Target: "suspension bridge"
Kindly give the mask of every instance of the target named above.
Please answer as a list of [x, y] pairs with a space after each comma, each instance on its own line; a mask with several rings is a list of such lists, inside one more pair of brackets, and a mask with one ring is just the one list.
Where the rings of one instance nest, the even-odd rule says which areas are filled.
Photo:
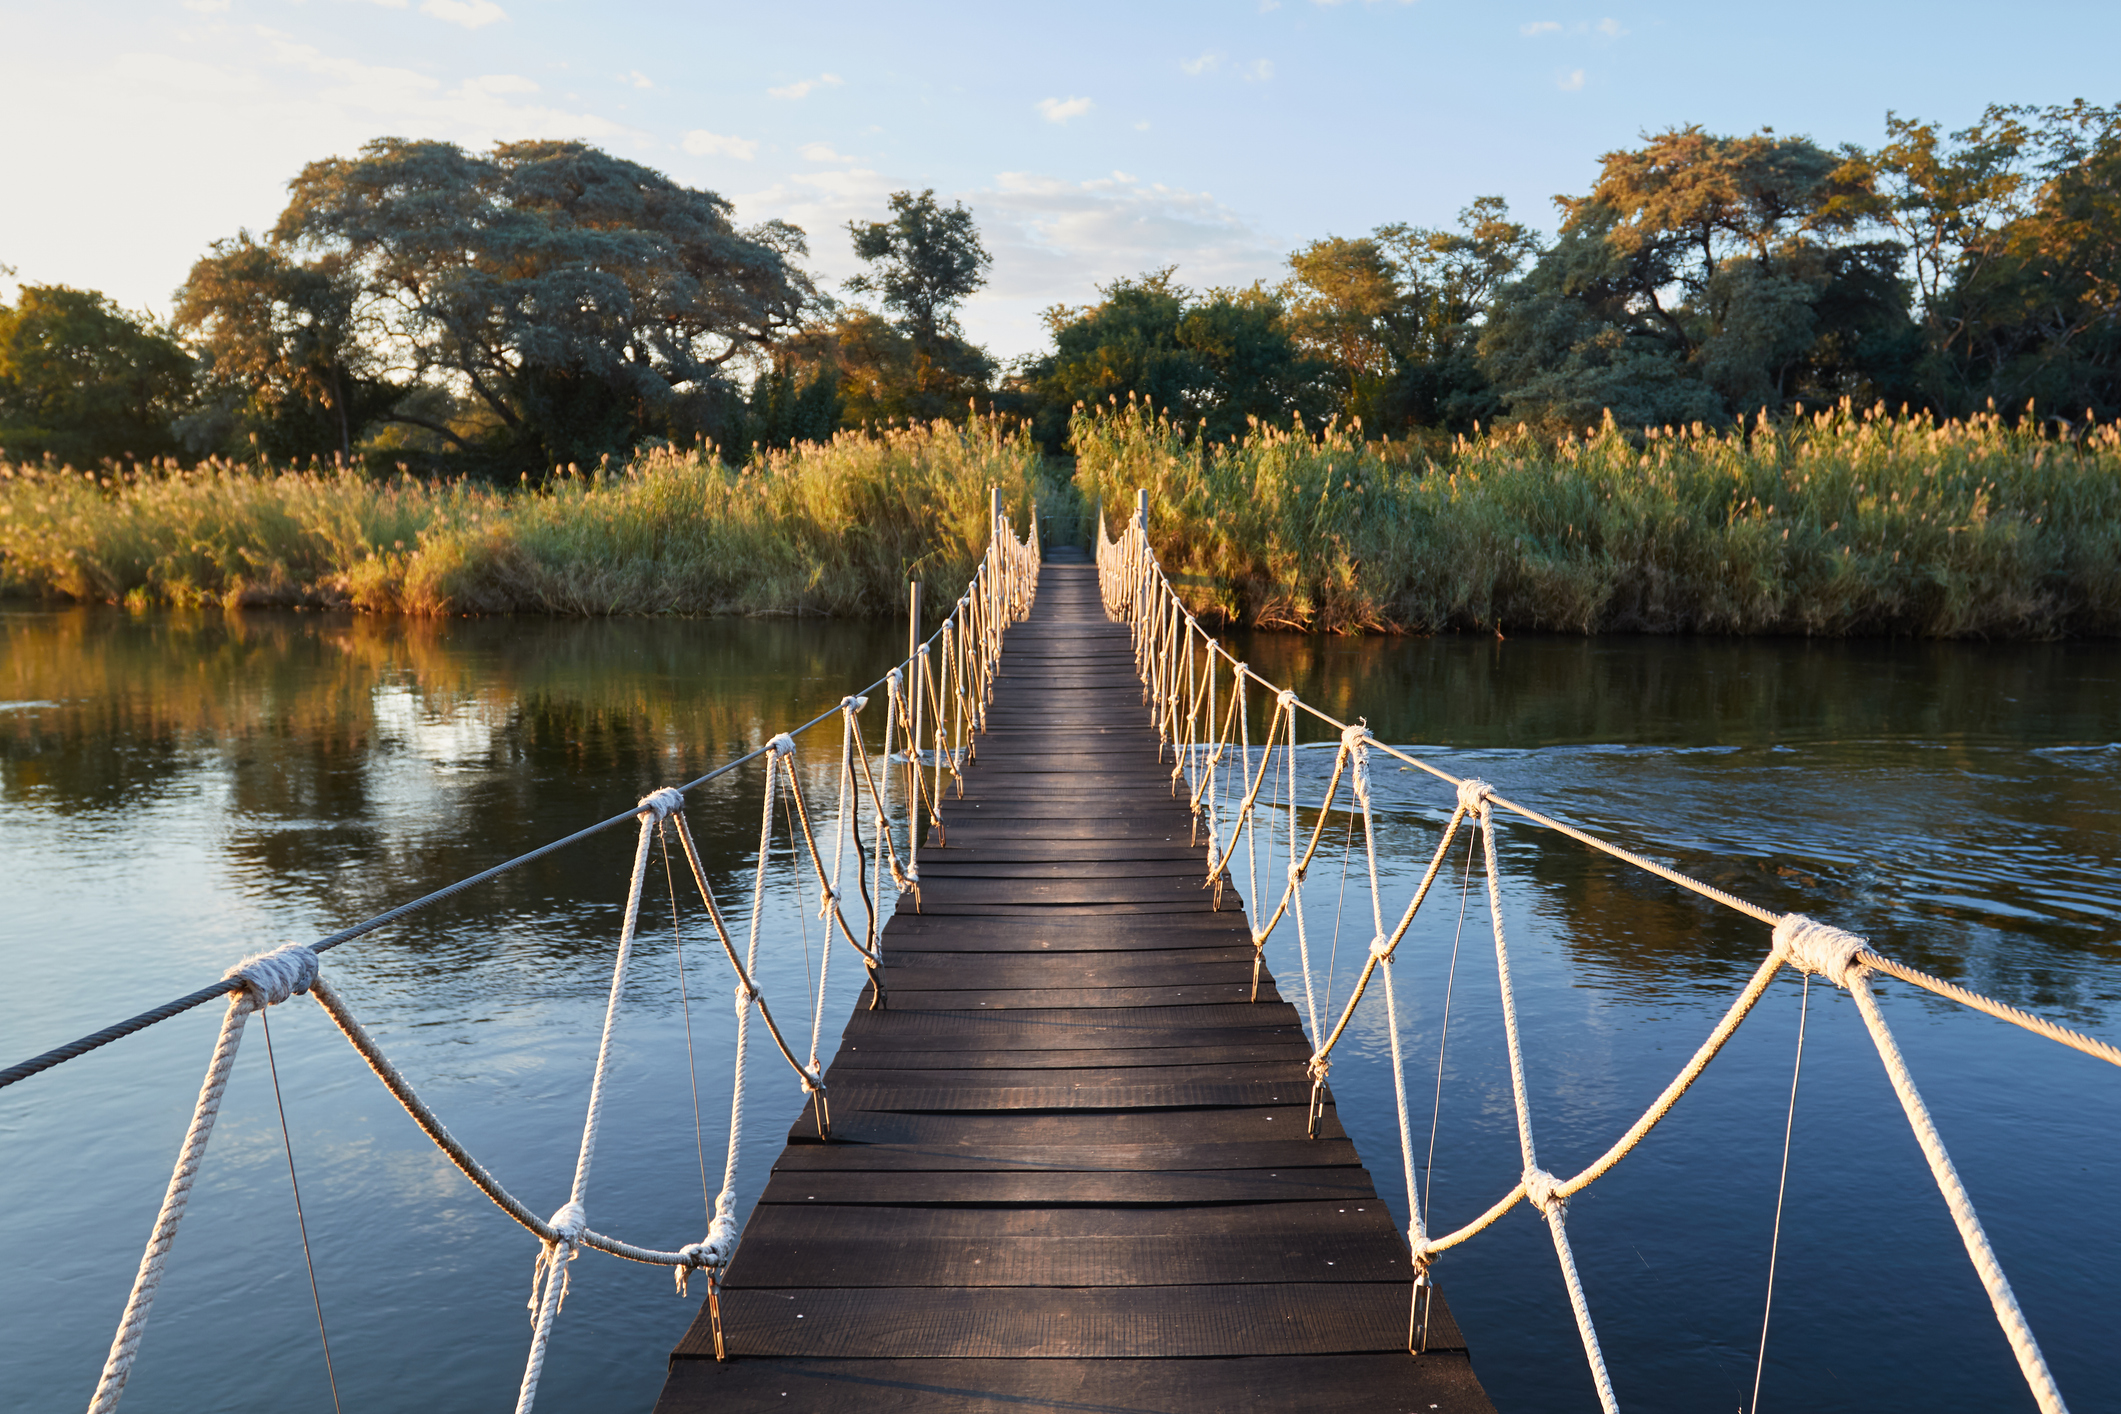
[[[1521, 1201], [1544, 1219], [1584, 1351], [1587, 1399], [1617, 1410], [1628, 1372], [1609, 1370], [1568, 1235], [1568, 1202], [1626, 1159], [1709, 1066], [1784, 966], [1849, 991], [2037, 1407], [2067, 1407], [1874, 996], [1889, 977], [2119, 1065], [2121, 1049], [1905, 966], [1830, 924], [1758, 907], [1385, 744], [1249, 671], [1189, 611], [1152, 552], [1145, 497], [1115, 539], [1099, 517], [1095, 564], [1017, 536], [995, 502], [985, 560], [938, 630], [881, 681], [747, 754], [583, 830], [330, 936], [244, 960], [213, 984], [1, 1072], [9, 1086], [196, 1006], [226, 1001], [193, 1115], [88, 1407], [114, 1410], [131, 1375], [249, 1018], [307, 992], [451, 1164], [536, 1241], [519, 1412], [532, 1409], [547, 1360], [567, 1358], [560, 1332], [571, 1263], [591, 1252], [670, 1270], [699, 1312], [673, 1353], [659, 1409], [1491, 1409], [1437, 1282], [1458, 1254]], [[631, 825], [637, 841], [568, 1203], [541, 1217], [456, 1139], [331, 983], [321, 955], [538, 858]], [[1564, 1177], [1540, 1166], [1515, 1003], [1495, 832], [1503, 822], [1557, 833], [1762, 924], [1760, 965], [1658, 1098], [1589, 1167]], [[735, 1057], [724, 1176], [698, 1240], [637, 1243], [593, 1228], [590, 1178], [648, 880], [667, 870], [686, 1024], [684, 938], [723, 954], [737, 979]], [[1457, 984], [1401, 971], [1400, 946], [1459, 840], [1482, 864], [1523, 1172], [1478, 1218], [1446, 1233], [1430, 1229], [1420, 1066], [1401, 1033], [1401, 989]], [[822, 1061], [825, 980], [779, 1014], [756, 980], [774, 869], [865, 970], [865, 986], [830, 1065]], [[1411, 1220], [1400, 1228], [1340, 1122], [1329, 1080], [1336, 1053], [1372, 988], [1383, 994], [1400, 1153], [1380, 1158]], [[1305, 885], [1334, 811], [1347, 818], [1368, 950], [1352, 993], [1335, 1002], [1315, 969]], [[717, 898], [686, 819], [688, 791], [758, 763], [765, 778], [749, 898]], [[1405, 898], [1382, 884], [1369, 772], [1380, 755], [1435, 777], [1451, 812]], [[747, 1103], [795, 1121], [763, 1192], [739, 1191]], [[1299, 722], [1338, 734], [1320, 805], [1298, 803]], [[1271, 976], [1264, 947], [1293, 931], [1301, 978]], [[882, 754], [872, 757], [863, 728], [881, 718]]]

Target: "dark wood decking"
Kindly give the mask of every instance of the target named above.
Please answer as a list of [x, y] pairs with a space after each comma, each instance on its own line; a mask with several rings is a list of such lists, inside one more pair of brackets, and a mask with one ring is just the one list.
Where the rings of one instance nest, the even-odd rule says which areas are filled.
[[1175, 799], [1145, 716], [1125, 629], [1105, 619], [1091, 565], [1047, 562], [1033, 617], [1009, 631], [994, 707], [963, 797], [944, 806], [946, 844], [923, 844], [921, 913], [902, 908], [883, 931], [889, 1008], [854, 1012], [828, 1076], [834, 1142], [822, 1144], [806, 1111], [749, 1221], [721, 1297], [729, 1361], [717, 1363], [704, 1309], [674, 1353], [658, 1414], [824, 1409], [969, 1411], [1490, 1410], [1449, 1313], [1438, 1303], [1425, 1356], [1405, 1353], [1410, 1274], [1405, 1243], [1329, 1105], [1320, 1139], [1305, 1139], [1308, 1047], [1295, 1009], [1267, 987], [1249, 1004], [1250, 932], [1233, 888], [1214, 912], [1183, 800]]

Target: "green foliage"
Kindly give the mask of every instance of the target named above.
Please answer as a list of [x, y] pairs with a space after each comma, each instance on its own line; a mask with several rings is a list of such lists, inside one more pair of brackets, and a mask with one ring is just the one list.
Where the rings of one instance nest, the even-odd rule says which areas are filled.
[[847, 281], [848, 290], [879, 295], [885, 308], [899, 312], [909, 333], [922, 345], [932, 344], [940, 335], [956, 333], [954, 307], [984, 285], [991, 259], [980, 240], [970, 212], [960, 201], [946, 210], [937, 203], [932, 187], [915, 196], [909, 191], [894, 192], [888, 200], [894, 217], [888, 222], [848, 222], [856, 255], [874, 268]]
[[1026, 433], [992, 418], [760, 450], [733, 468], [713, 452], [654, 449], [513, 490], [465, 480], [370, 479], [342, 467], [294, 470], [213, 461], [188, 471], [169, 464], [104, 476], [36, 467], [0, 467], [0, 583], [17, 592], [45, 592], [96, 602], [247, 605], [296, 604], [427, 614], [529, 612], [573, 614], [744, 613], [890, 614], [900, 606], [909, 574], [955, 594], [985, 547], [988, 487], [1000, 486], [1020, 525], [1040, 487], [1039, 458]]
[[1474, 355], [1474, 340], [1496, 290], [1538, 249], [1530, 229], [1510, 219], [1504, 200], [1483, 196], [1461, 212], [1458, 231], [1437, 231], [1397, 224], [1380, 227], [1368, 238], [1319, 240], [1290, 255], [1291, 278], [1278, 291], [1288, 310], [1288, 327], [1299, 348], [1330, 365], [1343, 392], [1338, 412], [1375, 433], [1395, 434], [1413, 426], [1444, 426], [1463, 431], [1498, 410], [1488, 380]]
[[1846, 407], [1772, 426], [1660, 429], [1639, 445], [1608, 420], [1590, 436], [1545, 443], [1521, 431], [1463, 439], [1436, 457], [1332, 430], [1319, 440], [1267, 427], [1235, 443], [1206, 445], [1139, 405], [1077, 418], [1078, 489], [1109, 506], [1132, 504], [1134, 487], [1149, 488], [1151, 540], [1197, 612], [1269, 626], [1331, 631], [1475, 629], [2046, 637], [2121, 632], [2121, 428], [2106, 424], [2072, 440], [2041, 435], [2036, 422], [2010, 427], [1991, 414], [1960, 423], [1853, 413]]
[[0, 305], [0, 451], [19, 458], [47, 457], [84, 466], [126, 456], [151, 457], [178, 450], [171, 423], [183, 412], [192, 390], [192, 359], [150, 320], [121, 310], [100, 294], [58, 286], [23, 286], [15, 306]]
[[1903, 391], [1879, 374], [1905, 369], [1913, 336], [1897, 274], [1899, 247], [1855, 239], [1880, 206], [1872, 172], [1862, 153], [1830, 153], [1805, 139], [1774, 136], [1715, 137], [1689, 125], [1654, 135], [1639, 149], [1607, 153], [1591, 194], [1561, 202], [1566, 217], [1558, 240], [1526, 278], [1507, 288], [1480, 338], [1481, 358], [1499, 388], [1505, 416], [1548, 428], [1586, 427], [1609, 409], [1623, 426], [1643, 427], [1849, 397], [1867, 402]]
[[[793, 259], [806, 251], [801, 232], [780, 222], [738, 231], [725, 200], [577, 142], [504, 142], [482, 157], [445, 143], [384, 139], [368, 143], [357, 158], [313, 162], [292, 182], [290, 203], [263, 244], [245, 235], [220, 243], [194, 270], [179, 305], [237, 404], [267, 422], [321, 420], [347, 450], [369, 419], [413, 429], [466, 458], [459, 466], [538, 470], [623, 451], [644, 435], [695, 430], [728, 406], [726, 369], [778, 341], [816, 304], [816, 293]], [[299, 430], [280, 442], [299, 451]]]
[[1057, 445], [1068, 432], [1068, 409], [1138, 400], [1217, 440], [1238, 436], [1252, 422], [1323, 421], [1333, 402], [1325, 363], [1302, 355], [1287, 330], [1279, 297], [1257, 286], [1246, 290], [1215, 289], [1198, 296], [1176, 283], [1170, 268], [1101, 287], [1102, 302], [1085, 308], [1054, 307], [1045, 313], [1056, 351], [1026, 367], [1021, 381], [1039, 404], [1038, 434], [1048, 446]]

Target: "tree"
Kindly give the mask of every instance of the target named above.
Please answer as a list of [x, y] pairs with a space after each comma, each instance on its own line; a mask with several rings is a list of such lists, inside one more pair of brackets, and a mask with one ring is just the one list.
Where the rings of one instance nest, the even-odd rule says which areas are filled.
[[0, 451], [18, 458], [52, 457], [81, 467], [124, 456], [147, 458], [176, 452], [180, 448], [171, 427], [189, 403], [193, 379], [192, 358], [146, 316], [123, 311], [100, 293], [61, 286], [22, 286], [15, 306], [0, 305]]
[[1319, 240], [1290, 256], [1291, 278], [1280, 288], [1292, 337], [1301, 349], [1336, 367], [1344, 392], [1340, 411], [1373, 431], [1390, 432], [1415, 425], [1463, 426], [1493, 412], [1493, 399], [1473, 351], [1474, 338], [1496, 286], [1514, 274], [1538, 247], [1530, 229], [1509, 219], [1507, 205], [1500, 197], [1483, 197], [1461, 212], [1458, 231], [1438, 231], [1398, 224], [1379, 227], [1368, 238]]
[[739, 231], [724, 199], [578, 142], [534, 141], [501, 144], [482, 157], [446, 143], [380, 138], [356, 156], [313, 162], [291, 183], [291, 200], [265, 242], [222, 242], [179, 297], [211, 351], [230, 360], [231, 373], [262, 399], [346, 410], [369, 406], [346, 390], [348, 378], [375, 380], [375, 422], [415, 428], [451, 449], [506, 468], [594, 458], [727, 407], [731, 365], [764, 362], [764, 351], [819, 305], [816, 290], [794, 260], [807, 252], [801, 231], [778, 221]]
[[247, 231], [213, 244], [209, 255], [196, 262], [179, 294], [173, 323], [202, 354], [209, 404], [180, 426], [198, 451], [230, 450], [250, 440], [271, 456], [293, 458], [322, 453], [352, 457], [355, 437], [372, 420], [389, 417], [403, 392], [378, 375], [373, 359], [356, 338], [354, 314], [360, 294], [344, 257], [331, 253], [305, 264], [294, 262], [283, 245], [261, 242]]
[[1038, 405], [1036, 432], [1050, 447], [1060, 445], [1072, 407], [1137, 396], [1215, 439], [1239, 435], [1253, 418], [1276, 423], [1302, 416], [1315, 425], [1329, 413], [1333, 402], [1328, 366], [1300, 351], [1289, 334], [1280, 297], [1258, 285], [1246, 290], [1212, 289], [1200, 296], [1176, 283], [1172, 267], [1101, 287], [1102, 302], [1077, 309], [1059, 305], [1045, 312], [1055, 351], [1024, 368], [1023, 381]]
[[1992, 105], [1971, 127], [1945, 135], [1930, 123], [1887, 115], [1888, 142], [1872, 160], [1885, 200], [1881, 218], [1907, 245], [1927, 347], [1920, 374], [1928, 399], [1943, 412], [1966, 412], [1991, 400], [2017, 406], [2030, 397], [2073, 416], [2088, 406], [2103, 414], [2121, 409], [2121, 148], [2121, 109], [2079, 101], [2049, 108]]
[[961, 202], [942, 208], [930, 188], [917, 196], [904, 190], [891, 195], [892, 220], [847, 223], [856, 254], [872, 268], [846, 281], [849, 291], [877, 296], [884, 309], [897, 315], [888, 321], [863, 309], [850, 312], [803, 342], [836, 373], [847, 393], [846, 417], [855, 423], [919, 421], [964, 414], [973, 401], [992, 401], [998, 365], [990, 355], [964, 338], [955, 317], [955, 306], [984, 285], [991, 258], [981, 242], [971, 213]]
[[984, 285], [991, 258], [980, 240], [970, 211], [959, 201], [946, 210], [937, 203], [932, 187], [916, 196], [907, 191], [894, 192], [888, 200], [894, 216], [888, 222], [848, 222], [856, 255], [874, 268], [845, 282], [850, 291], [878, 295], [886, 309], [898, 311], [908, 332], [922, 345], [933, 345], [940, 337], [957, 333], [954, 307]]
[[1896, 392], [1910, 362], [1911, 328], [1897, 271], [1901, 246], [1860, 239], [1882, 206], [1868, 159], [1857, 151], [1828, 152], [1807, 139], [1772, 133], [1718, 138], [1692, 125], [1651, 135], [1639, 149], [1606, 153], [1598, 182], [1584, 198], [1556, 198], [1565, 215], [1560, 237], [1529, 275], [1503, 292], [1480, 340], [1480, 354], [1510, 416], [1580, 427], [1609, 407], [1624, 425], [1711, 418], [1845, 396], [1867, 401]]

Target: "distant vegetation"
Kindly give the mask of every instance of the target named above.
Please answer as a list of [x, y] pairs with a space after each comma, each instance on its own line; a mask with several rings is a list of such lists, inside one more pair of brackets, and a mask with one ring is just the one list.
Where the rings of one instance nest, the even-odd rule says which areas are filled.
[[988, 487], [1001, 486], [1021, 525], [1038, 489], [1039, 456], [1024, 431], [979, 418], [762, 452], [735, 468], [710, 455], [658, 450], [508, 489], [474, 481], [367, 476], [346, 468], [298, 472], [212, 461], [189, 469], [155, 466], [109, 475], [19, 467], [0, 471], [0, 588], [135, 605], [307, 606], [433, 614], [523, 611], [570, 614], [743, 613], [891, 614], [902, 606], [907, 575], [952, 588], [965, 582], [985, 547]]
[[[577, 142], [519, 142], [476, 155], [445, 143], [383, 139], [303, 169], [275, 226], [218, 241], [194, 266], [166, 327], [89, 292], [28, 283], [0, 327], [0, 585], [94, 599], [342, 604], [426, 611], [868, 610], [904, 572], [961, 558], [964, 546], [902, 518], [943, 498], [960, 514], [989, 475], [1071, 520], [1070, 458], [1099, 491], [1137, 474], [1213, 520], [1158, 528], [1236, 617], [1315, 628], [1521, 626], [1939, 634], [2113, 632], [2114, 423], [2121, 418], [2121, 107], [2049, 107], [1995, 107], [1957, 133], [1890, 114], [1877, 150], [1676, 127], [1606, 156], [1549, 241], [1486, 197], [1446, 231], [1395, 224], [1293, 251], [1279, 282], [1200, 290], [1153, 269], [1046, 312], [1051, 348], [1006, 365], [967, 339], [955, 314], [992, 267], [970, 209], [909, 190], [846, 232], [865, 271], [835, 296], [806, 273], [810, 237], [784, 222], [738, 228], [724, 199]], [[1322, 466], [1369, 512], [1300, 544], [1294, 486], [1333, 501]]]
[[1077, 487], [1116, 520], [1132, 512], [1134, 487], [1149, 488], [1151, 540], [1190, 603], [1207, 617], [1277, 627], [1341, 632], [1461, 629], [2026, 638], [2121, 633], [2121, 429], [2107, 425], [2075, 440], [1992, 416], [1948, 424], [1839, 409], [1748, 427], [1670, 426], [1633, 438], [1611, 423], [1581, 439], [1544, 440], [1522, 430], [1459, 440], [1440, 450], [1360, 440], [1337, 428], [1318, 438], [1263, 426], [1234, 441], [1206, 442], [1136, 402], [1076, 419]]

